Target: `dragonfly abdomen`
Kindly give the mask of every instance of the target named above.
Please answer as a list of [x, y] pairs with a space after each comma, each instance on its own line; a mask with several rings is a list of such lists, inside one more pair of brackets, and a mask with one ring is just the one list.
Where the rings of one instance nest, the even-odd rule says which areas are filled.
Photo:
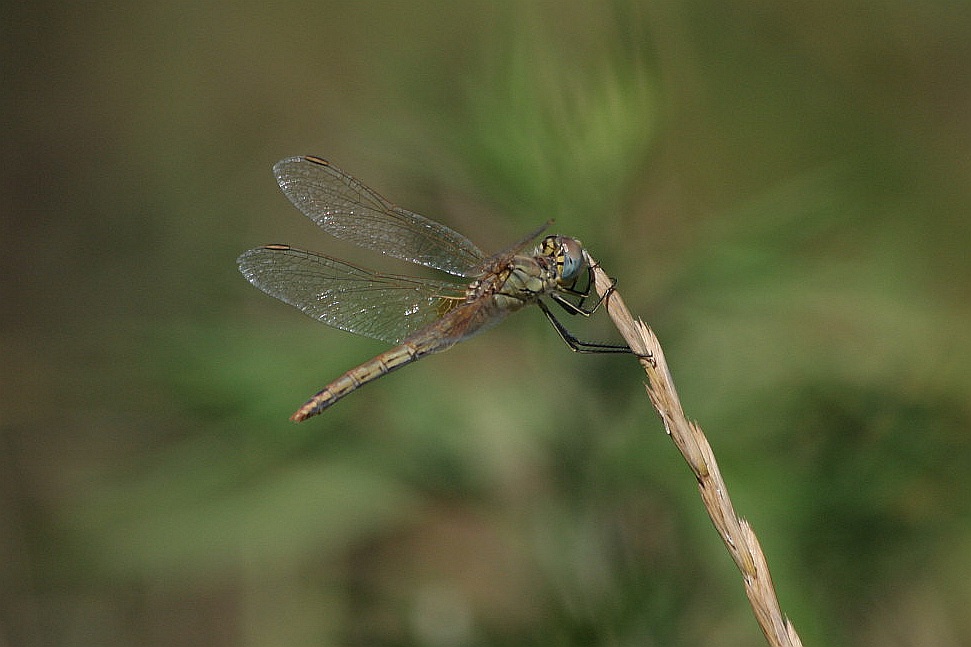
[[396, 369], [415, 361], [428, 353], [411, 343], [406, 342], [348, 371], [333, 381], [311, 398], [290, 417], [292, 421], [299, 422], [318, 414], [342, 398], [364, 385]]

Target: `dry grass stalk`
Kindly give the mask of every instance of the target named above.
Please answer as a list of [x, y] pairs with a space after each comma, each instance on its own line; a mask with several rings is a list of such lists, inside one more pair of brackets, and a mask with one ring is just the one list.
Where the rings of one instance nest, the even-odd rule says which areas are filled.
[[[774, 647], [801, 647], [801, 642], [794, 628], [781, 611], [764, 555], [754, 532], [747, 522], [736, 515], [710, 445], [700, 427], [685, 417], [659, 342], [651, 329], [639, 319], [635, 320], [616, 291], [612, 291], [606, 299], [605, 306], [612, 320], [631, 348], [640, 356], [639, 360], [648, 377], [647, 392], [667, 431], [696, 477], [704, 504], [716, 528], [742, 574], [747, 595], [756, 617], [770, 645]], [[595, 268], [595, 288], [600, 296], [612, 288], [612, 281], [591, 257], [588, 262]]]

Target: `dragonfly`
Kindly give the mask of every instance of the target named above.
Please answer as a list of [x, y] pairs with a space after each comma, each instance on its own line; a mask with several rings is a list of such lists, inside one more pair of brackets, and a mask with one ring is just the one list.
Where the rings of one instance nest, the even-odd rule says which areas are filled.
[[590, 304], [594, 264], [578, 239], [550, 234], [534, 244], [552, 220], [503, 251], [488, 257], [466, 237], [444, 225], [397, 206], [321, 157], [299, 156], [278, 161], [273, 170], [281, 190], [295, 206], [328, 234], [391, 257], [438, 270], [456, 278], [450, 281], [377, 272], [332, 257], [281, 244], [266, 245], [243, 252], [237, 260], [240, 272], [255, 287], [332, 327], [392, 344], [393, 348], [344, 373], [314, 395], [290, 417], [296, 423], [316, 415], [365, 384], [431, 354], [441, 352], [503, 320], [509, 314], [536, 303], [564, 341], [577, 353], [631, 353], [629, 346], [579, 341], [554, 315], [544, 298], [556, 303], [569, 314], [593, 315], [611, 291]]

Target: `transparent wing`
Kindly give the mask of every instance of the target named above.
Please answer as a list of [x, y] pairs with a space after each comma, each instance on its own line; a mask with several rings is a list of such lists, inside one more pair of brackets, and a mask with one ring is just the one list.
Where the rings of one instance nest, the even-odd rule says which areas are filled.
[[323, 229], [334, 236], [391, 256], [441, 270], [457, 276], [471, 276], [474, 268], [484, 259], [483, 253], [464, 236], [441, 224], [396, 206], [369, 188], [324, 160], [309, 156], [284, 159], [274, 166], [274, 173], [283, 192], [296, 207]]
[[419, 278], [377, 273], [325, 256], [283, 245], [271, 245], [247, 250], [237, 260], [240, 271], [248, 281], [261, 290], [299, 309], [309, 316], [336, 328], [394, 344], [398, 343], [410, 334], [444, 315], [464, 297], [464, 287], [456, 284]]

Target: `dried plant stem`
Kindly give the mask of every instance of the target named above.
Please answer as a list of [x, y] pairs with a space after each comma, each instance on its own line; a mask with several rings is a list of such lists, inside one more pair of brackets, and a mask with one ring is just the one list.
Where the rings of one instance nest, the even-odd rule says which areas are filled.
[[616, 291], [611, 290], [613, 283], [592, 258], [588, 260], [595, 269], [595, 287], [600, 297], [610, 290], [604, 304], [612, 320], [631, 348], [640, 356], [639, 360], [648, 377], [647, 392], [667, 431], [696, 477], [704, 504], [716, 528], [742, 574], [747, 595], [756, 617], [770, 645], [774, 647], [801, 647], [801, 642], [794, 628], [781, 611], [764, 555], [754, 532], [748, 523], [736, 515], [712, 450], [702, 430], [697, 424], [686, 419], [660, 345], [652, 330], [639, 319], [635, 320]]

